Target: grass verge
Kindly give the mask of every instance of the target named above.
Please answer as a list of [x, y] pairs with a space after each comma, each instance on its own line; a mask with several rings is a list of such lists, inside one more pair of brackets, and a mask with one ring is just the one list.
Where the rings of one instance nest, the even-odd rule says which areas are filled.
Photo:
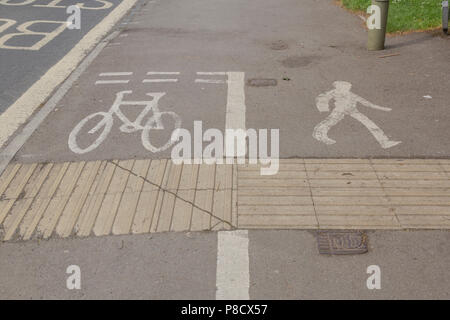
[[[441, 26], [442, 6], [441, 8], [442, 0], [391, 0], [388, 19], [387, 32], [390, 33], [395, 33], [434, 29]], [[367, 8], [371, 4], [371, 0], [342, 0], [342, 5], [347, 8], [353, 11], [359, 11], [366, 12]]]

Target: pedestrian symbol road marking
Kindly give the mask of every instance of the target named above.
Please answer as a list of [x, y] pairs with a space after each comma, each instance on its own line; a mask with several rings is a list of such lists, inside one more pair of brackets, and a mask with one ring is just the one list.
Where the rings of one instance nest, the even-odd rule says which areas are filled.
[[352, 83], [343, 81], [336, 81], [332, 84], [336, 88], [325, 93], [320, 94], [316, 99], [316, 103], [317, 107], [320, 112], [329, 112], [329, 104], [331, 100], [335, 100], [335, 107], [327, 118], [321, 122], [314, 128], [313, 137], [322, 142], [328, 145], [336, 143], [336, 141], [328, 137], [328, 131], [342, 120], [348, 115], [362, 123], [375, 138], [384, 149], [390, 148], [401, 143], [401, 141], [396, 141], [390, 140], [378, 126], [371, 120], [357, 109], [357, 104], [359, 103], [367, 107], [383, 111], [391, 111], [392, 109], [384, 107], [378, 106], [351, 92]]
[[[170, 160], [151, 159], [137, 160], [132, 159], [61, 163], [10, 164], [0, 177], [0, 240], [59, 237], [159, 232], [243, 229], [417, 229], [450, 229], [450, 199], [448, 195], [449, 186], [450, 160], [430, 159], [280, 159], [280, 172], [271, 176], [260, 176], [261, 165], [175, 164]], [[245, 240], [238, 232], [232, 240], [224, 233], [222, 258], [232, 254], [240, 258]], [[219, 281], [217, 297], [224, 298], [231, 292], [245, 292], [248, 279], [241, 275], [243, 282]], [[236, 247], [228, 245], [240, 239]]]
[[[176, 78], [170, 78], [166, 79], [162, 78], [164, 79], [145, 79], [141, 82], [144, 83], [163, 83], [178, 82], [178, 79]], [[146, 73], [148, 74], [146, 75], [178, 75], [181, 73], [179, 72], [157, 72], [151, 71]]]
[[[107, 72], [105, 73], [100, 73], [99, 76], [102, 77], [111, 77], [126, 76], [131, 75], [134, 73], [132, 72]], [[95, 85], [102, 84], [124, 84], [129, 83], [130, 80], [113, 80], [109, 79], [111, 80], [97, 80], [95, 83]]]
[[[58, 5], [62, 2], [65, 0], [53, 0], [45, 4], [34, 4], [41, 1], [37, 0], [24, 0], [21, 2], [9, 0], [0, 0], [0, 5], [11, 6], [23, 6], [32, 5], [33, 7], [54, 8], [66, 8], [68, 5]], [[81, 1], [77, 4], [81, 9], [94, 10], [103, 10], [108, 9], [113, 6], [113, 3], [105, 0], [89, 0], [89, 4], [94, 4], [94, 6], [86, 6], [85, 1]]]

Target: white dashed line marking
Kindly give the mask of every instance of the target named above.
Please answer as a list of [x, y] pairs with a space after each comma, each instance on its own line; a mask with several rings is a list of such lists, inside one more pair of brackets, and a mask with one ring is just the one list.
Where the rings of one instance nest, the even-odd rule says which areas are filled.
[[247, 230], [237, 230], [235, 231], [224, 231], [218, 232], [218, 245], [217, 262], [216, 285], [216, 300], [249, 300], [249, 259], [248, 244], [249, 242]]

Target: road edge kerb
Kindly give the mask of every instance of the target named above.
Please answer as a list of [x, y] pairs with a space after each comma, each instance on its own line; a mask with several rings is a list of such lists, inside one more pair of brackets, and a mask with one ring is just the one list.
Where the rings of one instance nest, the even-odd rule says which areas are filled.
[[[0, 116], [0, 148], [6, 147], [8, 140], [33, 114], [71, 74], [79, 65], [91, 52], [95, 47], [133, 7], [138, 0], [124, 0], [98, 24], [91, 30], [60, 60], [54, 65]], [[3, 170], [3, 159], [0, 159], [0, 174]]]

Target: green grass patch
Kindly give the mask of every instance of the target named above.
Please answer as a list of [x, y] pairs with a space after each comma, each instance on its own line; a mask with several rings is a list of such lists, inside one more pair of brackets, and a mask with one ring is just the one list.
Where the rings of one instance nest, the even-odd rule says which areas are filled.
[[[400, 32], [422, 30], [432, 29], [440, 26], [442, 17], [442, 0], [391, 0], [390, 5], [387, 29], [387, 32]], [[371, 4], [371, 0], [342, 0], [343, 6], [351, 10], [366, 12], [367, 8]]]

